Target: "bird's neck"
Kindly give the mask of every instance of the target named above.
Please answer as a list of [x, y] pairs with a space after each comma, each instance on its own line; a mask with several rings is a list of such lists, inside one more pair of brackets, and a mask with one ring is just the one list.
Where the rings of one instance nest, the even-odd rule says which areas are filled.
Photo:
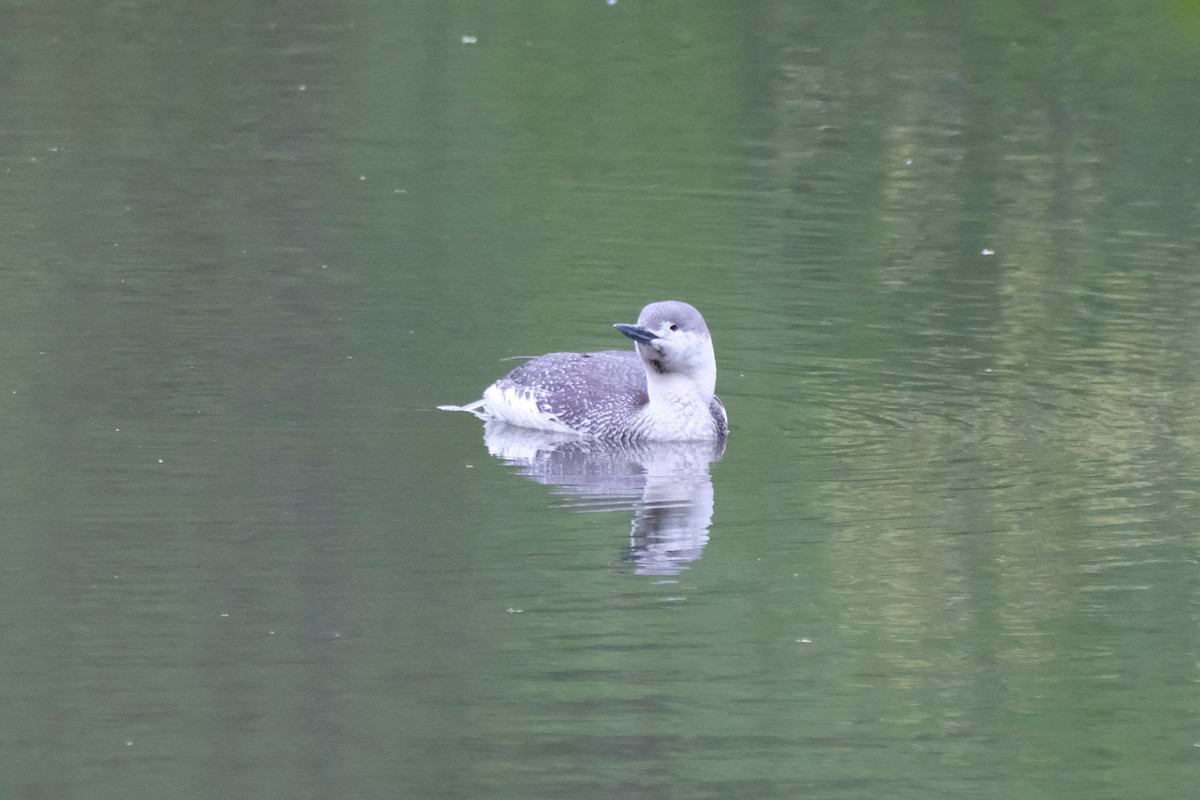
[[667, 408], [694, 404], [707, 409], [715, 393], [716, 372], [715, 361], [711, 361], [705, 368], [687, 373], [659, 373], [650, 363], [645, 364], [649, 402], [652, 407], [663, 407]]

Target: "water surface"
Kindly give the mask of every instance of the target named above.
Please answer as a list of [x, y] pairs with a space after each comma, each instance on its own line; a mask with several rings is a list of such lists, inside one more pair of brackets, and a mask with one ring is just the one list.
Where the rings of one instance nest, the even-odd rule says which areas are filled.
[[[586, 3], [113, 4], [73, 9], [17, 2], [6, 15], [0, 133], [4, 459], [0, 795], [55, 798], [336, 797], [1180, 798], [1200, 782], [1198, 549], [1200, 301], [1200, 104], [1196, 97], [1200, 19], [1182, 4], [1013, 6], [905, 2], [870, 11], [819, 3], [652, 4]], [[470, 401], [518, 355], [627, 346], [611, 325], [668, 296], [696, 304], [712, 327], [732, 432], [723, 454], [597, 452], [489, 442], [479, 421], [433, 407]]]

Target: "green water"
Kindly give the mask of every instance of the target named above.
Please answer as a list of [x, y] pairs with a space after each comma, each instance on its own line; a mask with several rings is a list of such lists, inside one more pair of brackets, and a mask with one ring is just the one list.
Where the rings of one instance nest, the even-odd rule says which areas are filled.
[[[793, 3], [551, 2], [133, 3], [8, 4], [0, 37], [0, 410], [6, 445], [0, 467], [0, 796], [18, 798], [1162, 798], [1191, 797], [1200, 781], [1200, 184], [1200, 13], [1190, 3]], [[712, 327], [732, 433], [725, 453], [696, 479], [699, 512], [686, 553], [648, 568], [638, 487], [594, 480], [611, 462], [583, 461], [564, 477], [489, 454], [479, 421], [433, 407], [471, 401], [519, 355], [627, 346], [610, 325], [667, 296], [695, 303]]]

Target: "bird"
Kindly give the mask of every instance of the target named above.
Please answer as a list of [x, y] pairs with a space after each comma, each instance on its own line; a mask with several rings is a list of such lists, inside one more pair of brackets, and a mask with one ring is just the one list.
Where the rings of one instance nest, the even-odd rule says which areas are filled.
[[647, 304], [641, 311], [636, 324], [614, 324], [614, 328], [634, 342], [632, 351], [557, 352], [535, 357], [488, 386], [481, 399], [464, 406], [438, 406], [444, 410], [467, 411], [484, 420], [495, 420], [520, 427], [613, 441], [723, 441], [728, 432], [728, 419], [724, 406], [715, 393], [716, 363], [711, 334], [699, 310], [684, 301], [668, 300]]

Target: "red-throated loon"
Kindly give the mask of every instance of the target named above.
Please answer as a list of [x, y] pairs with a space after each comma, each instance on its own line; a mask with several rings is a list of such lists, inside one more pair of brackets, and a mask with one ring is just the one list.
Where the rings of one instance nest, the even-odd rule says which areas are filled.
[[648, 304], [641, 312], [636, 325], [618, 324], [613, 327], [635, 341], [634, 351], [606, 351], [587, 353], [553, 353], [534, 358], [486, 388], [482, 399], [465, 406], [439, 406], [446, 410], [465, 410], [487, 420], [499, 420], [515, 426], [615, 440], [701, 441], [722, 439], [729, 429], [723, 403], [715, 396], [716, 364], [711, 336], [702, 315], [692, 306], [676, 300]]

